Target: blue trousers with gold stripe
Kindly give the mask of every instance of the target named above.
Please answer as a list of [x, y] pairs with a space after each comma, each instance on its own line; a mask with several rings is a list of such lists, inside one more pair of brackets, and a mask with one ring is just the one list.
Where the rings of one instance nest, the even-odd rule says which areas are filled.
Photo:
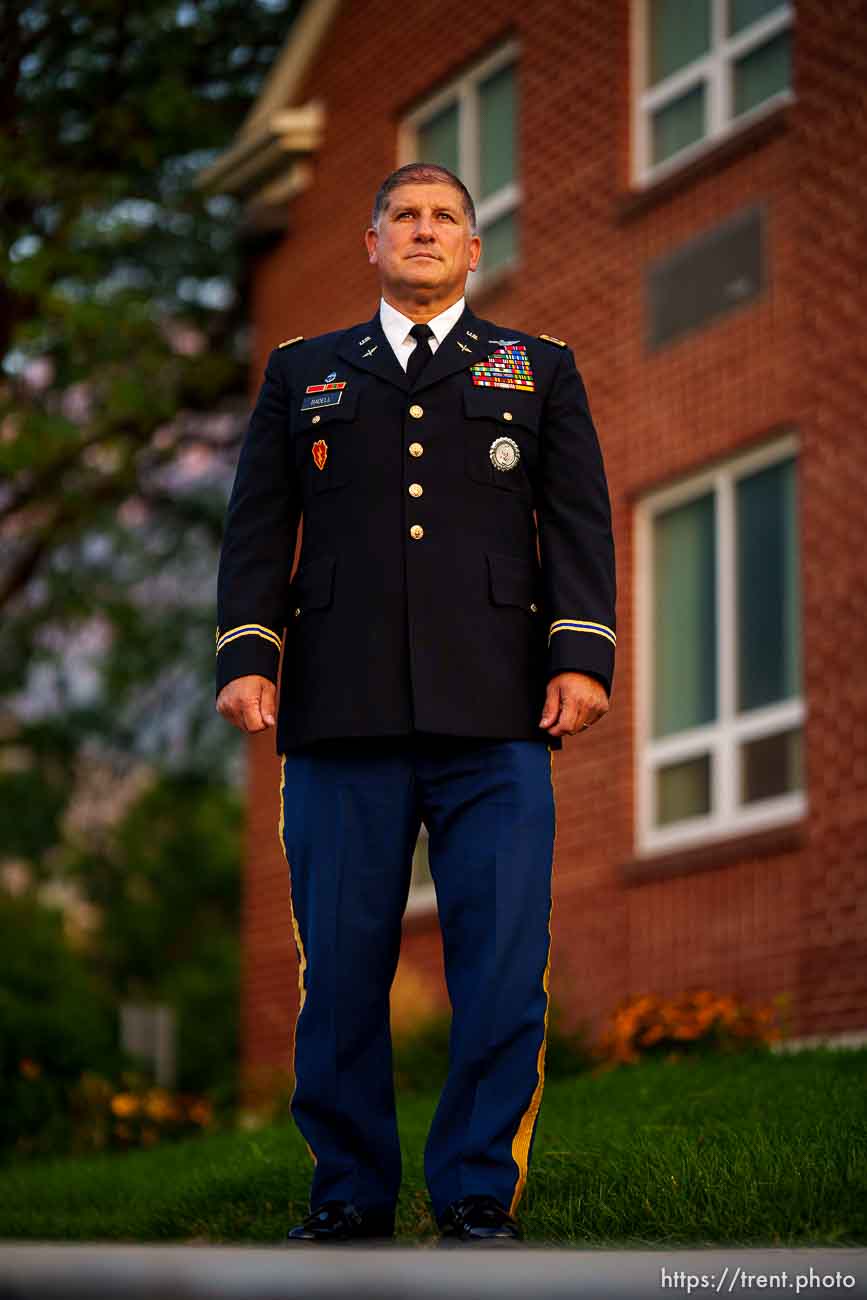
[[523, 1192], [543, 1087], [550, 960], [551, 879], [555, 823], [551, 752], [546, 742], [471, 740], [418, 734], [394, 739], [341, 741], [287, 754], [282, 759], [280, 835], [290, 872], [292, 920], [299, 961], [300, 1006], [295, 1029], [293, 1115], [314, 1160], [310, 1207], [331, 1199], [349, 1200], [362, 1208], [394, 1208], [402, 1173], [392, 1073], [389, 996], [398, 958], [413, 850], [422, 820], [429, 831], [429, 855], [443, 940], [446, 980], [452, 1007], [449, 1070], [425, 1147], [425, 1175], [436, 1217], [454, 1200], [473, 1193], [490, 1193], [514, 1213]]

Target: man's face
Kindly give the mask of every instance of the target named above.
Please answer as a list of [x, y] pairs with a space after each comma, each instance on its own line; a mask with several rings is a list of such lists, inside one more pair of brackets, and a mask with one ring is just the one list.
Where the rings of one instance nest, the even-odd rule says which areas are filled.
[[393, 190], [378, 225], [367, 230], [365, 237], [370, 263], [377, 266], [382, 287], [396, 297], [412, 297], [417, 291], [423, 299], [429, 296], [436, 301], [456, 300], [463, 294], [468, 271], [475, 269], [481, 252], [481, 239], [472, 233], [458, 191], [447, 183], [408, 183]]

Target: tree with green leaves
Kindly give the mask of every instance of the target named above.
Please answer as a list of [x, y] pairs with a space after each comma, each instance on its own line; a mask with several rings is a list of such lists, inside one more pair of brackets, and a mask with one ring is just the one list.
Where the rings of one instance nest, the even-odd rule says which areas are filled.
[[[15, 771], [51, 751], [70, 782], [69, 766], [85, 742], [213, 767], [231, 747], [213, 714], [214, 573], [226, 495], [246, 412], [244, 257], [235, 202], [225, 196], [205, 197], [192, 185], [196, 172], [229, 143], [288, 33], [294, 6], [261, 0], [148, 1], [132, 8], [121, 0], [9, 0], [0, 17], [0, 359], [0, 711], [0, 748], [12, 746]], [[57, 820], [52, 811], [43, 826], [49, 839]]]
[[[246, 250], [239, 244], [237, 203], [221, 195], [205, 198], [194, 186], [195, 173], [230, 141], [289, 31], [293, 5], [235, 0], [127, 5], [124, 0], [11, 0], [0, 19], [0, 326], [0, 617], [0, 699], [25, 691], [25, 715], [35, 714], [39, 691], [76, 729], [129, 749], [141, 731], [152, 749], [177, 744], [177, 736], [154, 725], [182, 710], [194, 750], [204, 723], [187, 704], [213, 653], [213, 579], [226, 492], [246, 409]], [[87, 627], [83, 667], [69, 659], [71, 645]]]
[[[245, 265], [237, 204], [225, 196], [204, 197], [193, 185], [195, 174], [229, 144], [285, 39], [297, 5], [286, 0], [56, 0], [7, 0], [0, 14], [0, 797], [0, 865], [26, 866], [35, 884], [65, 870], [98, 896], [106, 845], [70, 840], [69, 827], [89, 773], [101, 772], [106, 798], [145, 762], [164, 801], [162, 817], [195, 818], [190, 799], [213, 819], [212, 834], [238, 833], [240, 819], [226, 778], [237, 778], [240, 747], [214, 712], [213, 682], [216, 564], [225, 503], [247, 411]], [[129, 923], [127, 956], [102, 951], [102, 963], [118, 976], [142, 957], [142, 938]], [[191, 857], [184, 884], [207, 899], [209, 863]], [[157, 950], [178, 921], [162, 912], [148, 941]], [[125, 916], [117, 889], [99, 902]], [[192, 952], [172, 939], [172, 960], [184, 962]], [[220, 913], [227, 929], [237, 920], [235, 902]], [[159, 984], [150, 956], [141, 978]], [[207, 782], [222, 784], [223, 797], [208, 795]], [[168, 796], [185, 779], [184, 799]]]

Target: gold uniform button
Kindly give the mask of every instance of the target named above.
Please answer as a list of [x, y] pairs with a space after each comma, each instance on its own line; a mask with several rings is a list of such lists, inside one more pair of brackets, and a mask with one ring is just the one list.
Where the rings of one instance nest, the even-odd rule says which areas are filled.
[[413, 483], [409, 486], [408, 490], [411, 496], [416, 497], [420, 497], [423, 493], [423, 487], [417, 483]]
[[424, 415], [423, 407], [417, 404], [413, 404], [409, 409], [409, 414], [414, 418], [419, 419]]
[[418, 540], [424, 537], [424, 530], [420, 525], [416, 524], [410, 528], [410, 534], [413, 539]]
[[301, 609], [299, 608], [295, 608], [294, 613], [294, 617], [299, 617], [301, 613]]
[[536, 603], [531, 603], [529, 608], [532, 613], [536, 613], [537, 611], [537, 607]]
[[312, 417], [312, 423], [315, 424], [319, 422], [320, 422], [321, 417], [317, 414]]
[[510, 422], [513, 418], [511, 411], [503, 411], [503, 419]]
[[413, 442], [409, 447], [409, 451], [412, 456], [418, 458], [423, 454], [423, 446], [417, 442]]

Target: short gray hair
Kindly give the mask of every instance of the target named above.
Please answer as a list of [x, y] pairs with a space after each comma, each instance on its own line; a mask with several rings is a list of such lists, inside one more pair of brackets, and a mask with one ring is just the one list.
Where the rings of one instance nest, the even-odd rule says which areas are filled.
[[477, 222], [475, 208], [471, 195], [461, 180], [445, 167], [431, 163], [413, 162], [400, 167], [389, 175], [380, 186], [375, 197], [372, 212], [371, 225], [375, 227], [386, 208], [390, 194], [398, 187], [409, 183], [426, 184], [447, 183], [460, 193], [463, 208], [473, 234], [477, 234]]

